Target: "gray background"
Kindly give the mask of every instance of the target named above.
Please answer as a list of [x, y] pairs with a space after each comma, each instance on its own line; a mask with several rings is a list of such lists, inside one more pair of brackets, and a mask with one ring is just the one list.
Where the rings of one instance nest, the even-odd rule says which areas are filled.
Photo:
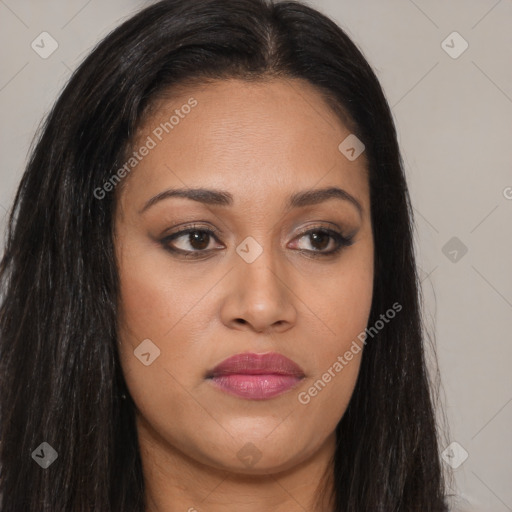
[[[394, 115], [416, 215], [416, 243], [424, 296], [428, 331], [436, 339], [449, 431], [441, 450], [455, 440], [469, 455], [455, 470], [461, 452], [458, 446], [443, 465], [454, 477], [453, 489], [460, 497], [460, 510], [499, 512], [512, 511], [512, 342], [512, 279], [510, 269], [512, 258], [512, 121], [512, 0], [433, 1], [421, 0], [316, 0], [309, 3], [337, 20], [366, 55], [382, 83]], [[0, 222], [5, 226], [5, 212], [13, 199], [34, 133], [73, 70], [97, 41], [137, 10], [150, 3], [133, 0], [45, 0], [0, 0], [0, 25], [1, 61], [0, 98], [1, 112]], [[30, 46], [46, 30], [60, 45], [53, 54], [44, 60]], [[462, 39], [450, 35], [456, 30], [469, 45], [465, 52], [453, 58], [465, 46]]]

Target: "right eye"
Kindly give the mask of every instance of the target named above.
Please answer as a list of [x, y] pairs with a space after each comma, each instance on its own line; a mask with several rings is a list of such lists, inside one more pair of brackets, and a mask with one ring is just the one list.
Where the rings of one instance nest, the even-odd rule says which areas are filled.
[[178, 253], [188, 257], [196, 257], [203, 253], [208, 253], [212, 251], [212, 248], [208, 249], [213, 238], [218, 241], [215, 231], [202, 227], [192, 227], [187, 229], [186, 229], [165, 237], [161, 242], [165, 248], [173, 253]]

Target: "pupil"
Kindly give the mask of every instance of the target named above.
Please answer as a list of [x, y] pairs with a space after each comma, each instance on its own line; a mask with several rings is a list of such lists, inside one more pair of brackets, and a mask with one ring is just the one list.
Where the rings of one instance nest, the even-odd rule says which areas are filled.
[[[204, 232], [198, 231], [194, 231], [189, 234], [191, 245], [193, 247], [196, 249], [201, 250], [199, 249], [204, 249], [208, 246], [209, 238], [209, 234]], [[198, 248], [197, 243], [199, 243], [199, 247]]]
[[[313, 241], [313, 246], [320, 250], [325, 249], [325, 248], [328, 244], [329, 239], [329, 235], [326, 233], [319, 232], [321, 233], [314, 233], [310, 235], [312, 237]], [[322, 244], [323, 243], [320, 243], [321, 247], [316, 247], [315, 244], [315, 240], [317, 241], [320, 239], [321, 242], [323, 238], [326, 243]]]

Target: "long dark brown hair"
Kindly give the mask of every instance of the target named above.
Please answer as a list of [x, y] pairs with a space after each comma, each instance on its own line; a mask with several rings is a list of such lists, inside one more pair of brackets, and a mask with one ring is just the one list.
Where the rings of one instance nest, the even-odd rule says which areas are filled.
[[[115, 198], [112, 193], [99, 200], [94, 193], [121, 165], [145, 113], [159, 95], [189, 81], [231, 78], [253, 80], [276, 77], [305, 79], [318, 89], [337, 113], [345, 112], [357, 136], [364, 142], [369, 165], [371, 216], [375, 247], [374, 293], [369, 322], [371, 326], [397, 301], [404, 309], [367, 344], [363, 354], [357, 384], [347, 410], [336, 428], [337, 446], [333, 462], [334, 492], [331, 505], [336, 512], [438, 512], [447, 510], [435, 415], [436, 389], [427, 372], [420, 289], [413, 246], [413, 215], [391, 112], [375, 74], [359, 50], [339, 26], [319, 12], [300, 3], [263, 0], [164, 0], [142, 10], [107, 36], [78, 67], [46, 119], [23, 176], [9, 218], [5, 249], [0, 268], [1, 297], [0, 322], [0, 485], [3, 512], [143, 512], [144, 489], [133, 407], [121, 370], [116, 343], [116, 310], [119, 288], [112, 233]], [[58, 452], [58, 460], [45, 470], [33, 461], [32, 452], [44, 441]]]

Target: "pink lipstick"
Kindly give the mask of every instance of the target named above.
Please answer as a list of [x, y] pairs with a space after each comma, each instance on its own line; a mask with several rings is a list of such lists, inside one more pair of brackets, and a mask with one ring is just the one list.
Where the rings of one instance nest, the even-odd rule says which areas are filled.
[[281, 394], [295, 387], [305, 376], [301, 367], [281, 354], [273, 352], [264, 354], [244, 353], [230, 357], [222, 362], [207, 374], [206, 378], [211, 381], [214, 386], [227, 393], [247, 399], [258, 400], [268, 399]]

